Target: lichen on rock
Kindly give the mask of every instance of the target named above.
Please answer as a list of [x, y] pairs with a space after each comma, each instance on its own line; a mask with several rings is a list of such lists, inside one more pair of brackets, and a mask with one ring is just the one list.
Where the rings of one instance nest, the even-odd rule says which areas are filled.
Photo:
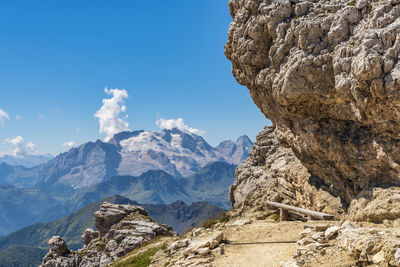
[[344, 0], [326, 1], [296, 0], [230, 0], [229, 5], [233, 20], [229, 29], [229, 38], [225, 48], [225, 55], [231, 60], [233, 74], [239, 83], [248, 87], [252, 98], [263, 114], [273, 122], [277, 139], [283, 145], [289, 147], [312, 176], [326, 184], [331, 194], [339, 196], [346, 207], [363, 190], [374, 187], [386, 187], [400, 184], [400, 61], [400, 0], [376, 1], [368, 0], [348, 1]]

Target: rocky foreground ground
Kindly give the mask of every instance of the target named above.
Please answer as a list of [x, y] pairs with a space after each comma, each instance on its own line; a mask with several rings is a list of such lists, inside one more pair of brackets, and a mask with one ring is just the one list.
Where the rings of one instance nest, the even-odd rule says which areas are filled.
[[70, 251], [62, 237], [55, 236], [49, 240], [50, 250], [43, 260], [41, 267], [76, 266], [131, 266], [140, 259], [146, 258], [147, 262], [143, 261], [144, 266], [166, 267], [193, 266], [281, 266], [285, 267], [306, 266], [367, 266], [372, 263], [378, 266], [400, 266], [400, 229], [395, 225], [364, 223], [356, 223], [348, 221], [311, 221], [305, 222], [297, 221], [277, 222], [269, 218], [264, 220], [236, 219], [226, 222], [213, 221], [207, 228], [196, 228], [179, 237], [168, 227], [151, 221], [144, 210], [137, 206], [109, 204], [105, 202], [95, 214], [97, 231], [88, 228], [83, 234], [84, 247], [77, 251]]

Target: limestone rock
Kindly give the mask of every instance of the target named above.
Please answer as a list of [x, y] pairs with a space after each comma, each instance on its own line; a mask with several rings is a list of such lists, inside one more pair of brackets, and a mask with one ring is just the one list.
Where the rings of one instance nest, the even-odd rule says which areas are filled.
[[99, 232], [89, 229], [85, 230], [82, 236], [85, 246], [76, 252], [69, 251], [65, 241], [59, 237], [52, 237], [49, 241], [50, 249], [48, 254], [44, 257], [41, 267], [57, 267], [70, 266], [77, 267], [106, 266], [148, 241], [158, 236], [171, 236], [176, 235], [170, 227], [156, 223], [149, 218], [144, 210], [140, 207], [129, 205], [121, 205], [104, 202], [101, 206], [99, 211], [94, 212], [96, 226], [99, 230]]
[[387, 189], [379, 188], [374, 188], [371, 190], [365, 190], [358, 195], [357, 198], [352, 201], [349, 210], [349, 218], [355, 221], [370, 221], [376, 223], [381, 223], [385, 220], [395, 220], [400, 218], [400, 187], [392, 187]]
[[67, 267], [67, 266], [76, 267], [78, 266], [78, 256], [74, 254], [71, 254], [65, 241], [59, 236], [54, 236], [48, 240], [48, 245], [49, 243], [50, 248], [49, 252], [44, 256], [42, 263], [39, 267]]
[[108, 231], [112, 225], [118, 222], [123, 218], [129, 214], [134, 212], [141, 215], [148, 216], [147, 212], [141, 208], [136, 206], [128, 205], [119, 205], [111, 204], [106, 202], [101, 205], [100, 209], [94, 213], [95, 221], [95, 225], [98, 230], [99, 228], [100, 236], [104, 236]]
[[216, 256], [224, 254], [224, 246], [221, 242], [223, 237], [223, 232], [216, 229], [208, 229], [199, 231], [200, 228], [196, 228], [186, 234], [186, 238], [177, 240], [170, 245], [167, 250], [170, 264], [168, 266], [172, 267], [193, 266], [212, 267], [211, 263]]
[[48, 243], [50, 247], [50, 251], [53, 255], [58, 256], [62, 256], [68, 253], [69, 251], [68, 247], [65, 241], [59, 236], [54, 236], [48, 240]]
[[255, 214], [256, 219], [262, 219], [276, 212], [264, 203], [268, 200], [298, 206], [324, 212], [335, 214], [341, 214], [343, 210], [339, 197], [334, 197], [328, 192], [329, 188], [314, 177], [308, 171], [293, 153], [292, 149], [281, 146], [276, 137], [274, 127], [265, 127], [265, 129], [259, 133], [251, 150], [249, 158], [236, 168], [235, 180], [229, 191], [229, 197], [232, 205], [235, 210], [230, 214], [234, 217], [236, 211], [242, 218], [244, 214]]
[[89, 228], [85, 230], [81, 237], [82, 240], [84, 244], [85, 245], [89, 244], [92, 239], [98, 238], [99, 234], [98, 232], [93, 230], [94, 229]]
[[[400, 183], [400, 86], [400, 4], [398, 0], [384, 1], [363, 0], [359, 1], [336, 0], [331, 1], [291, 0], [230, 0], [229, 5], [233, 20], [229, 29], [229, 38], [225, 48], [225, 54], [232, 62], [232, 72], [239, 83], [248, 87], [253, 101], [265, 115], [276, 127], [275, 133], [279, 142], [292, 149], [294, 154], [314, 178], [326, 185], [332, 195], [340, 197], [345, 205], [349, 205], [352, 199], [363, 190], [371, 187], [396, 185]], [[255, 182], [243, 181], [249, 193]], [[234, 204], [244, 201], [231, 194]], [[250, 169], [242, 167], [239, 171], [240, 178], [242, 169]], [[296, 199], [290, 194], [289, 199]]]
[[335, 225], [335, 226], [330, 227], [327, 229], [326, 230], [324, 234], [325, 238], [330, 239], [337, 234], [340, 229], [340, 227]]
[[325, 230], [313, 228], [309, 228], [301, 234], [301, 239], [297, 241], [298, 247], [292, 261], [291, 262], [295, 263], [299, 266], [307, 266], [311, 263], [327, 261], [324, 259], [325, 254], [329, 254], [331, 259], [337, 259], [337, 262], [331, 262], [332, 266], [340, 266], [343, 253], [347, 256], [352, 259], [352, 262], [347, 262], [345, 266], [369, 266], [372, 264], [379, 266], [400, 266], [399, 255], [400, 242], [398, 241], [399, 229], [393, 228], [365, 227], [346, 221], [339, 225], [331, 225]]

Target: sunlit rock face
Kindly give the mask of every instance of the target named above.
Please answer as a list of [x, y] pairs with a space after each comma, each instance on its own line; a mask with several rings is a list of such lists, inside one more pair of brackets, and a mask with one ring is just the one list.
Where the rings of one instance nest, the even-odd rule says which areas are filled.
[[347, 205], [364, 188], [400, 184], [400, 61], [400, 0], [375, 1], [365, 0], [350, 1], [338, 0], [327, 1], [279, 0], [230, 0], [229, 6], [233, 20], [229, 29], [229, 38], [225, 48], [225, 55], [231, 60], [233, 74], [239, 83], [248, 87], [252, 98], [261, 111], [276, 127], [275, 133], [280, 143], [290, 148], [312, 175], [319, 177], [329, 186], [332, 193], [340, 196]]

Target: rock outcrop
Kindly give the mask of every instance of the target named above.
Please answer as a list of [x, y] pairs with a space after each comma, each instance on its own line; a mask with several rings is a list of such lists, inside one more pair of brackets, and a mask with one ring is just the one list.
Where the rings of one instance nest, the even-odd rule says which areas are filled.
[[248, 87], [253, 100], [264, 115], [274, 123], [277, 140], [291, 149], [311, 175], [322, 184], [326, 184], [331, 193], [340, 197], [346, 207], [361, 191], [373, 187], [386, 187], [396, 185], [400, 183], [400, 50], [400, 0], [375, 1], [371, 0], [340, 0], [328, 1], [294, 0], [230, 0], [229, 5], [233, 20], [229, 29], [229, 39], [225, 47], [225, 54], [232, 62], [233, 74], [239, 83]]
[[319, 262], [324, 266], [400, 266], [400, 242], [398, 241], [399, 229], [391, 228], [365, 227], [345, 221], [340, 225], [317, 225], [313, 227], [307, 226], [301, 235], [301, 239], [297, 241], [298, 247], [291, 261], [282, 264], [283, 267], [309, 266], [311, 262], [317, 267]]
[[400, 222], [400, 187], [392, 187], [387, 189], [379, 188], [375, 188], [362, 191], [351, 203], [350, 207], [348, 211], [349, 215], [349, 219], [353, 221], [367, 221], [375, 223], [383, 223], [387, 221], [387, 220]]
[[291, 148], [286, 148], [280, 145], [275, 135], [274, 127], [266, 127], [258, 135], [250, 153], [250, 157], [237, 167], [236, 172], [236, 178], [234, 184], [230, 186], [229, 197], [234, 210], [230, 212], [231, 217], [237, 215], [254, 217], [262, 219], [274, 213], [275, 209], [270, 209], [264, 202], [268, 200], [302, 207], [335, 214], [340, 214], [344, 211], [339, 197], [335, 197], [328, 193], [329, 187], [311, 175], [305, 167], [294, 154]]
[[65, 241], [58, 236], [52, 237], [48, 242], [51, 248], [43, 260], [41, 267], [68, 266], [83, 266], [87, 267], [92, 266], [106, 266], [140, 246], [158, 236], [171, 236], [176, 235], [170, 227], [156, 223], [149, 218], [147, 212], [138, 206], [128, 205], [120, 205], [104, 202], [101, 206], [99, 211], [95, 211], [95, 224], [99, 232], [89, 229], [84, 232], [82, 236], [84, 247], [76, 252], [69, 250]]
[[211, 263], [214, 259], [216, 255], [222, 255], [224, 252], [224, 244], [220, 244], [223, 238], [222, 226], [217, 226], [212, 229], [208, 229], [196, 228], [189, 232], [189, 237], [187, 234], [184, 239], [179, 239], [169, 245], [166, 251], [170, 259], [170, 264], [167, 266], [173, 267], [196, 266], [209, 267], [213, 266]]

